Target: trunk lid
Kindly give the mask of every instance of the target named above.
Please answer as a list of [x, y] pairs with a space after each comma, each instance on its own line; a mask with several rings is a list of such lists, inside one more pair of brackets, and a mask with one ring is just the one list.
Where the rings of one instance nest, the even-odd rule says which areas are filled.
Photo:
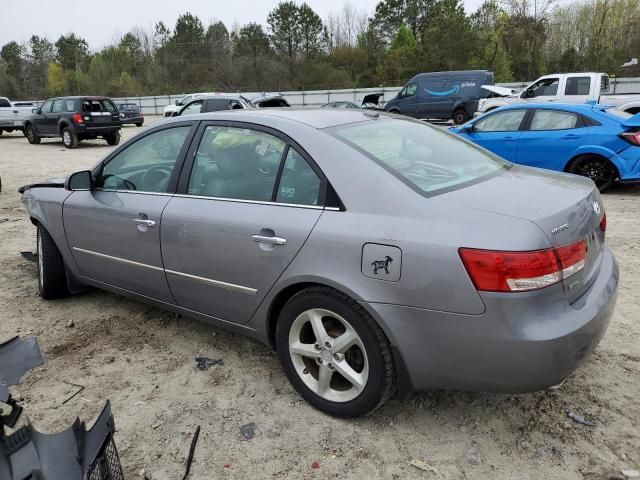
[[589, 286], [597, 274], [601, 263], [604, 235], [599, 226], [605, 212], [598, 190], [590, 180], [581, 177], [514, 165], [508, 172], [487, 181], [453, 192], [457, 203], [471, 209], [490, 212], [531, 221], [539, 227], [554, 248], [583, 240], [587, 241], [587, 251], [584, 268], [564, 281], [564, 287], [567, 298], [571, 302], [578, 298]]
[[87, 98], [82, 100], [82, 113], [85, 122], [88, 127], [94, 126], [119, 126], [120, 123], [118, 110], [117, 109], [111, 100], [104, 98]]

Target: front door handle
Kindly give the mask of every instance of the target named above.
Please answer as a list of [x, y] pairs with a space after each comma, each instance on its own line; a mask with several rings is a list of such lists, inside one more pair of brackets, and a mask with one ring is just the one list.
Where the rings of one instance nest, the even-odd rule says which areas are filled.
[[503, 137], [504, 142], [505, 141], [509, 141], [510, 142], [515, 140], [515, 138], [511, 136], [507, 136]]
[[560, 138], [565, 139], [575, 139], [580, 138], [580, 135], [572, 134], [568, 134]]
[[155, 227], [157, 223], [153, 220], [137, 218], [134, 218], [133, 221], [138, 225], [149, 227]]
[[287, 240], [285, 238], [273, 236], [257, 235], [252, 235], [252, 240], [259, 243], [264, 243], [266, 244], [282, 246], [287, 244]]

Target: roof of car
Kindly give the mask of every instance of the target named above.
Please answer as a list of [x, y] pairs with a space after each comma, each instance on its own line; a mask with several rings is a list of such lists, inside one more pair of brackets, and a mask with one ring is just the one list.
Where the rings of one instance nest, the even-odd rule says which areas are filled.
[[[264, 121], [274, 117], [297, 122], [319, 129], [352, 123], [368, 121], [384, 117], [392, 118], [396, 116], [380, 111], [375, 111], [363, 109], [326, 109], [316, 108], [312, 109], [296, 108], [288, 108], [286, 109], [250, 109], [239, 111], [228, 111], [214, 112], [190, 115], [188, 119], [199, 120], [230, 120], [251, 122], [260, 120]], [[171, 121], [184, 121], [184, 117], [174, 117]]]
[[515, 104], [501, 107], [501, 110], [522, 109], [539, 109], [564, 110], [578, 112], [588, 112], [593, 110], [596, 108], [600, 109], [609, 107], [609, 106], [600, 104], [580, 103], [581, 104], [565, 103], [524, 103], [520, 104]]

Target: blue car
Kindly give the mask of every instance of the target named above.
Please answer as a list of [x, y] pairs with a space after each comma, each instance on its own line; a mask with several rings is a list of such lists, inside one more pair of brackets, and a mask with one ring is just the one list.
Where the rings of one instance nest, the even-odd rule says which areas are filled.
[[605, 105], [581, 104], [523, 104], [499, 108], [458, 127], [451, 127], [451, 131], [477, 144], [514, 163], [535, 167], [573, 173], [591, 178], [600, 190], [604, 191], [617, 181], [625, 182], [640, 181], [640, 114], [632, 115]]

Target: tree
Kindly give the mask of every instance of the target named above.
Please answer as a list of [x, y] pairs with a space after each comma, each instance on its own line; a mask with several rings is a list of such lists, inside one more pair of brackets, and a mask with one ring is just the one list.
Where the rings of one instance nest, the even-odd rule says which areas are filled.
[[388, 40], [392, 39], [398, 29], [403, 25], [407, 25], [417, 38], [427, 25], [429, 18], [431, 8], [436, 0], [383, 0], [377, 4], [374, 16], [371, 22], [372, 26], [377, 29], [382, 37]]
[[322, 38], [323, 26], [321, 18], [318, 15], [308, 4], [304, 3], [298, 7], [297, 21], [300, 38], [300, 45], [302, 53], [307, 58], [315, 54], [319, 53], [322, 47]]
[[300, 34], [298, 20], [297, 22], [298, 9], [297, 5], [292, 1], [278, 3], [277, 7], [268, 14], [267, 21], [269, 28], [271, 41], [275, 49], [282, 54], [286, 56], [290, 63], [293, 63], [300, 48]]
[[86, 68], [89, 60], [89, 48], [86, 40], [76, 36], [73, 32], [68, 35], [63, 35], [55, 42], [56, 52], [56, 61], [66, 70], [78, 70]]
[[53, 96], [57, 96], [65, 94], [68, 90], [67, 83], [68, 80], [67, 73], [62, 66], [56, 63], [50, 63], [48, 67], [48, 89], [49, 95]]

